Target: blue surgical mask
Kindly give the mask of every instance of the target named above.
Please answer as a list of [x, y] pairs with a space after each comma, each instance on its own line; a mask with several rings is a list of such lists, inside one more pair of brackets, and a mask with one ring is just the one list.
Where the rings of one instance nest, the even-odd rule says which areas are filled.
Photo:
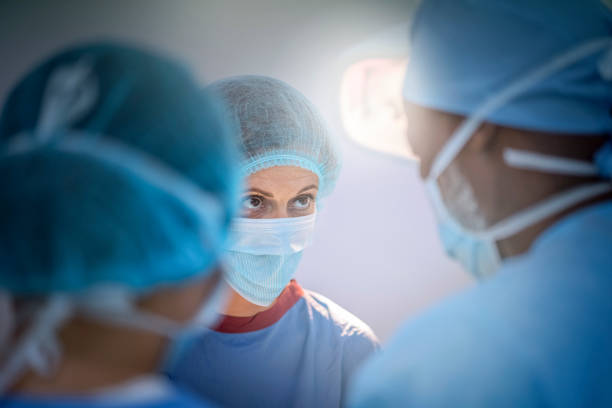
[[427, 191], [434, 208], [438, 221], [438, 229], [440, 238], [447, 255], [456, 260], [468, 271], [475, 276], [480, 278], [491, 274], [500, 265], [500, 257], [494, 242], [476, 237], [468, 233], [461, 222], [469, 221], [469, 225], [478, 225], [483, 226], [483, 221], [479, 216], [477, 202], [470, 186], [453, 165], [446, 171], [454, 177], [448, 177], [445, 185], [450, 193], [446, 194], [447, 202], [451, 205], [446, 205], [435, 181], [429, 181], [427, 185]]
[[[442, 242], [447, 253], [462, 264], [470, 273], [479, 278], [493, 274], [502, 263], [497, 244], [501, 240], [508, 238], [537, 223], [589, 199], [612, 191], [610, 180], [588, 183], [553, 196], [519, 211], [514, 214], [491, 225], [483, 219], [475, 216], [481, 213], [468, 181], [462, 177], [455, 165], [454, 160], [489, 114], [521, 94], [525, 90], [565, 67], [600, 51], [606, 44], [595, 47], [588, 43], [564, 53], [543, 66], [535, 69], [492, 96], [473, 112], [457, 129], [434, 159], [426, 183], [426, 188], [437, 217]], [[599, 176], [606, 178], [606, 165], [612, 162], [611, 155], [604, 156], [606, 147], [598, 154], [597, 164], [506, 147], [503, 153], [503, 159], [506, 165], [514, 168], [550, 174], [558, 174], [592, 178]], [[438, 183], [439, 177], [448, 177], [450, 172], [449, 194], [443, 198]], [[602, 66], [612, 79], [612, 50]]]
[[316, 214], [300, 217], [273, 219], [258, 219], [240, 218], [236, 219], [231, 228], [230, 237], [230, 245], [227, 252], [226, 262], [227, 266], [226, 280], [230, 286], [251, 303], [263, 306], [269, 306], [277, 298], [295, 274], [304, 249], [312, 244]]
[[[439, 235], [447, 255], [459, 262], [471, 274], [479, 279], [492, 275], [503, 262], [498, 249], [497, 242], [513, 235], [549, 217], [588, 199], [612, 191], [612, 186], [609, 182], [594, 182], [559, 194], [525, 209], [492, 225], [486, 225], [480, 228], [475, 228], [458, 219], [456, 212], [450, 210], [463, 207], [466, 211], [473, 205], [461, 201], [445, 203], [435, 179], [431, 178], [427, 181], [427, 191], [435, 211], [438, 222]], [[557, 162], [557, 172], [543, 166], [543, 157], [539, 158], [533, 157], [533, 153], [511, 149], [507, 149], [504, 155], [507, 166], [528, 169], [549, 173], [557, 173], [586, 176], [585, 172], [575, 170], [576, 165], [586, 168], [592, 167], [590, 176], [596, 175], [599, 169], [587, 162], [579, 162], [569, 159], [546, 156], [547, 160]], [[466, 179], [462, 187], [468, 190], [471, 188]]]

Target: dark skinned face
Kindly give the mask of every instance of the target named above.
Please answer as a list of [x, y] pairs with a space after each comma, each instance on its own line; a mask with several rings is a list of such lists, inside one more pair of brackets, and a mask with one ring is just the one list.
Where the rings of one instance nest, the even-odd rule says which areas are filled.
[[[566, 134], [562, 135], [510, 128], [484, 122], [476, 131], [452, 164], [470, 185], [480, 213], [489, 226], [555, 194], [585, 183], [594, 182], [595, 178], [576, 177], [549, 174], [513, 168], [506, 165], [503, 159], [503, 153], [506, 148], [513, 148], [587, 161], [593, 161], [593, 155], [605, 141], [605, 137]], [[408, 123], [407, 139], [413, 151], [420, 161], [420, 175], [425, 180], [430, 173], [432, 164], [436, 156], [465, 117], [434, 110], [407, 103], [405, 107]], [[509, 256], [524, 252], [539, 233], [570, 209], [505, 240], [498, 242], [502, 255]], [[446, 203], [449, 199], [449, 171], [444, 171], [437, 181]]]

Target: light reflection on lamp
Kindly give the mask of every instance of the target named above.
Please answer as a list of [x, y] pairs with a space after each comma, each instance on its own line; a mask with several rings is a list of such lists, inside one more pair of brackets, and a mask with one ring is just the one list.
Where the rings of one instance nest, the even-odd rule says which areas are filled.
[[414, 155], [410, 149], [406, 137], [407, 123], [403, 105], [402, 88], [408, 58], [370, 58], [361, 60], [350, 65], [343, 73], [340, 91], [340, 107], [342, 123], [349, 137], [359, 144], [374, 150], [405, 158], [414, 159]]

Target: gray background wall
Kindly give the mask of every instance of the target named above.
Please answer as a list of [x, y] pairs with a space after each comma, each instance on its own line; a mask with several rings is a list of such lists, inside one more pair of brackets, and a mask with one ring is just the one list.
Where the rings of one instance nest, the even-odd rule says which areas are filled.
[[327, 296], [357, 315], [373, 327], [381, 339], [385, 340], [402, 321], [445, 296], [470, 284], [469, 278], [444, 256], [437, 239], [433, 218], [420, 182], [416, 165], [364, 150], [344, 138], [339, 121], [337, 104], [339, 80], [338, 57], [347, 47], [405, 19], [408, 14], [405, 2], [381, 1], [197, 1], [24, 1], [0, 1], [0, 101], [4, 99], [11, 85], [30, 66], [60, 47], [93, 39], [121, 39], [162, 49], [183, 59], [191, 65], [202, 80], [207, 82], [235, 74], [264, 74], [282, 79], [300, 90], [317, 105], [340, 140], [344, 155], [344, 167], [335, 192], [325, 203], [319, 219], [315, 245], [305, 253], [297, 278], [303, 286]]

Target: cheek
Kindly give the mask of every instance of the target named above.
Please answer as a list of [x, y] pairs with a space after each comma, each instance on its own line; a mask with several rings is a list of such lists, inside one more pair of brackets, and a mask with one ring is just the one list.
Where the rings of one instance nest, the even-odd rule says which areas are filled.
[[488, 224], [481, 208], [481, 204], [477, 198], [476, 193], [470, 181], [455, 161], [442, 173], [438, 181], [445, 205], [448, 210], [459, 223], [465, 227], [472, 230], [484, 230]]
[[186, 322], [193, 318], [204, 304], [214, 289], [221, 279], [221, 273], [217, 268], [210, 277], [202, 279], [177, 287], [162, 289], [157, 292], [146, 297], [138, 304], [141, 308], [155, 314], [166, 317], [177, 322]]
[[512, 195], [518, 190], [508, 188], [507, 181], [504, 177], [504, 170], [499, 159], [486, 154], [472, 154], [462, 157], [459, 164], [463, 173], [470, 182], [477, 202], [482, 215], [489, 227], [504, 218], [507, 213], [507, 207]]
[[442, 127], [435, 121], [425, 117], [421, 117], [412, 121], [409, 120], [407, 127], [408, 129], [406, 133], [408, 142], [413, 152], [418, 158], [420, 162], [421, 174], [422, 178], [426, 178], [429, 174], [431, 167], [436, 156], [448, 139], [451, 133], [453, 133]]
[[287, 210], [288, 216], [295, 217], [311, 215], [316, 211], [317, 207], [317, 203], [316, 198], [310, 201], [307, 207], [301, 207], [294, 204], [288, 203], [287, 206]]
[[417, 157], [422, 160], [423, 159], [424, 149], [426, 146], [426, 136], [427, 128], [418, 122], [408, 117], [406, 120], [407, 121], [406, 134], [406, 138], [409, 145]]
[[304, 212], [305, 215], [309, 215], [313, 214], [316, 210], [316, 203], [312, 202], [314, 203], [306, 210]]

